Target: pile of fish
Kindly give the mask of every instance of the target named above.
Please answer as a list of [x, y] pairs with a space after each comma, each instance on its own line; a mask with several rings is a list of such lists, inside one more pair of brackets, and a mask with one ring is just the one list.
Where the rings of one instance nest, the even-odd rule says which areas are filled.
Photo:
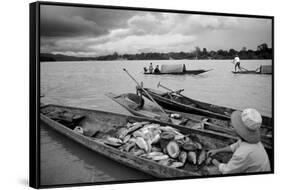
[[205, 161], [207, 157], [206, 151], [200, 142], [196, 135], [185, 135], [181, 133], [176, 129], [170, 126], [160, 126], [159, 124], [147, 122], [135, 122], [133, 123], [129, 122], [123, 127], [119, 128], [115, 134], [111, 136], [104, 136], [103, 143], [117, 148], [122, 151], [127, 152], [139, 157], [157, 162], [162, 165], [175, 168], [180, 168], [184, 166], [187, 162], [193, 165], [202, 165]]

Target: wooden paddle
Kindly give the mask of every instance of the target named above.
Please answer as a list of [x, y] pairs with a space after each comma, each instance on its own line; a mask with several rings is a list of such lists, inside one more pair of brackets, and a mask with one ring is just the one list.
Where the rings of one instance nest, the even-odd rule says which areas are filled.
[[168, 117], [167, 113], [166, 113], [162, 107], [153, 99], [150, 95], [142, 86], [143, 85], [141, 85], [136, 81], [137, 80], [133, 78], [128, 71], [124, 68], [123, 69], [128, 75], [137, 85], [139, 87], [143, 90], [146, 94], [155, 104], [156, 106], [157, 104], [157, 106], [165, 115], [166, 116]]

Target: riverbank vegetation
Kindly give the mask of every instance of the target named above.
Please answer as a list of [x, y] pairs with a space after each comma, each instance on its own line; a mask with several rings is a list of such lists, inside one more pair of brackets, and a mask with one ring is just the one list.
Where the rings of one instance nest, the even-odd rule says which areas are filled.
[[216, 51], [213, 50], [209, 51], [205, 48], [195, 47], [194, 51], [188, 52], [175, 52], [163, 53], [151, 52], [147, 53], [129, 54], [118, 54], [116, 51], [112, 54], [103, 56], [93, 57], [83, 57], [69, 56], [60, 54], [42, 53], [40, 55], [40, 61], [77, 61], [98, 60], [102, 61], [113, 60], [172, 60], [191, 59], [189, 60], [196, 59], [233, 59], [237, 54], [242, 59], [272, 59], [273, 52], [271, 47], [270, 49], [267, 44], [263, 43], [264, 44], [258, 45], [256, 50], [246, 49], [248, 48], [244, 47], [239, 51], [234, 49], [224, 50], [221, 49]]

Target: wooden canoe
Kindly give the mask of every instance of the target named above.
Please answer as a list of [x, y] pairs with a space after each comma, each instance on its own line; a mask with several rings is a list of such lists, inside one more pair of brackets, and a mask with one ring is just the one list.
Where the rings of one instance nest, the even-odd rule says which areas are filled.
[[270, 73], [263, 73], [253, 70], [248, 70], [246, 71], [232, 71], [233, 74], [272, 74]]
[[[170, 123], [171, 122], [185, 127], [194, 128], [202, 128], [205, 130], [209, 130], [227, 134], [234, 136], [237, 136], [230, 124], [230, 121], [227, 121], [195, 114], [173, 111], [165, 109], [165, 112], [170, 116], [173, 114], [177, 114], [181, 118], [177, 119], [170, 117]], [[161, 120], [163, 114], [160, 109], [150, 103], [146, 104], [146, 102], [141, 108], [139, 107], [140, 99], [138, 95], [131, 93], [126, 93], [118, 95], [111, 93], [107, 93], [106, 96], [107, 96], [122, 106], [127, 110], [134, 115], [144, 117], [152, 118]], [[267, 149], [272, 149], [272, 136], [271, 138], [272, 131], [270, 128], [266, 128], [262, 127], [261, 130], [261, 135], [262, 141], [264, 145]], [[146, 101], [150, 101], [147, 98]]]
[[152, 73], [146, 72], [143, 74], [148, 75], [183, 75], [187, 74], [192, 75], [196, 75], [207, 72], [213, 69], [206, 70], [202, 69], [198, 69], [200, 70], [187, 70], [182, 72], [170, 73]]
[[[174, 93], [165, 92], [148, 88], [144, 88], [156, 102], [164, 108], [171, 110], [196, 114], [203, 115], [220, 119], [225, 120], [230, 120], [231, 113], [236, 109], [216, 105], [195, 100], [185, 96]], [[266, 116], [262, 116], [263, 126], [268, 128], [272, 128], [273, 123], [272, 122], [272, 118]], [[137, 87], [137, 90], [149, 99], [142, 89]]]
[[[196, 135], [198, 139], [202, 142], [203, 147], [207, 150], [226, 146], [236, 141], [238, 139], [231, 136], [221, 134], [214, 132], [188, 128], [148, 118], [124, 115], [120, 114], [102, 111], [54, 105], [47, 105], [44, 107], [40, 108], [40, 120], [48, 125], [51, 128], [57, 131], [80, 144], [115, 161], [143, 172], [159, 178], [182, 177], [193, 177], [205, 175], [212, 175], [209, 169], [209, 166], [199, 167], [194, 168], [191, 164], [186, 163], [183, 169], [174, 168], [162, 165], [155, 161], [152, 161], [141, 157], [135, 156], [127, 152], [122, 151], [106, 144], [99, 138], [104, 134], [113, 134], [118, 126], [122, 126], [126, 125], [128, 121], [133, 122], [141, 122], [146, 121], [164, 126], [168, 125], [178, 130], [183, 134], [191, 134]], [[54, 113], [59, 113], [57, 112], [69, 115], [66, 117], [83, 118], [78, 125], [82, 127], [84, 131], [84, 134], [76, 133], [71, 127], [64, 125], [53, 117], [49, 117]], [[221, 154], [219, 158], [222, 160], [227, 161], [230, 159], [229, 154]]]

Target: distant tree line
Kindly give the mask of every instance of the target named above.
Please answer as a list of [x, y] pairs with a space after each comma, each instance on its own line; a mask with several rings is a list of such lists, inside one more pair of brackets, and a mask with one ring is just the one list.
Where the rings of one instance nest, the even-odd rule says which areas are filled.
[[185, 59], [233, 59], [237, 55], [242, 59], [272, 59], [272, 48], [269, 48], [267, 44], [263, 43], [264, 44], [258, 45], [256, 50], [246, 49], [248, 48], [244, 47], [239, 51], [233, 49], [225, 50], [219, 49], [221, 50], [213, 51], [214, 50], [209, 51], [205, 48], [195, 47], [195, 50], [190, 52], [178, 52], [160, 53], [152, 52], [148, 53], [130, 54], [126, 54], [120, 55], [116, 52], [110, 55], [101, 56], [95, 57], [81, 57], [69, 56], [58, 54], [40, 54], [40, 61], [73, 61], [96, 60], [152, 60], [167, 60], [172, 59], [176, 60]]

